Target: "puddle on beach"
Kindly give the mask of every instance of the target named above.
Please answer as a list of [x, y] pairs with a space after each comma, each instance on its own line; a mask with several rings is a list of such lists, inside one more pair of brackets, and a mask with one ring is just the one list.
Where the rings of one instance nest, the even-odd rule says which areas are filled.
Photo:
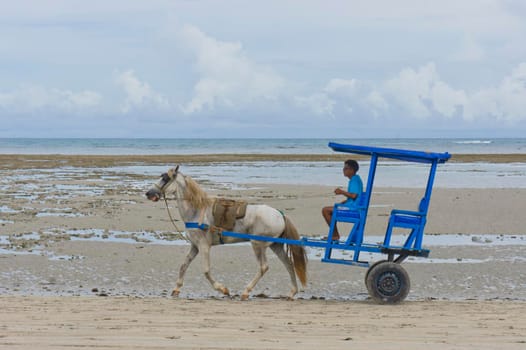
[[[50, 242], [66, 241], [91, 242], [107, 242], [129, 244], [175, 245], [189, 245], [182, 234], [161, 231], [151, 232], [135, 232], [98, 229], [85, 229], [71, 230], [56, 228], [39, 232], [5, 235], [0, 235], [0, 254], [27, 254], [46, 255], [43, 246]], [[424, 247], [428, 249], [435, 247], [481, 247], [518, 246], [526, 245], [526, 237], [515, 235], [478, 235], [458, 234], [456, 235], [427, 235]], [[503, 258], [491, 257], [478, 258], [421, 258], [409, 257], [405, 262], [412, 263], [461, 264], [487, 263], [493, 261], [526, 261], [526, 257], [520, 256]], [[325, 255], [325, 248], [307, 247], [308, 259], [319, 260]], [[352, 251], [340, 249], [333, 249], [332, 257], [338, 259], [351, 259]], [[368, 261], [374, 261], [386, 258], [382, 254], [377, 254], [366, 252], [361, 252], [361, 260]], [[394, 235], [392, 239], [392, 245], [402, 245], [407, 237]], [[370, 243], [379, 244], [383, 237], [370, 236], [365, 240]], [[236, 245], [250, 245], [249, 241]], [[49, 253], [50, 258], [54, 255]]]

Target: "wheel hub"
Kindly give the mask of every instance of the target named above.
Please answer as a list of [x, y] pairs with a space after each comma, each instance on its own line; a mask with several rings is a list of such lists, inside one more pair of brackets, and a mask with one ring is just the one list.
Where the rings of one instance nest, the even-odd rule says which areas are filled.
[[379, 276], [377, 286], [378, 284], [378, 291], [384, 295], [388, 296], [392, 296], [396, 295], [399, 291], [401, 286], [401, 282], [399, 278], [395, 273], [391, 272], [387, 272]]

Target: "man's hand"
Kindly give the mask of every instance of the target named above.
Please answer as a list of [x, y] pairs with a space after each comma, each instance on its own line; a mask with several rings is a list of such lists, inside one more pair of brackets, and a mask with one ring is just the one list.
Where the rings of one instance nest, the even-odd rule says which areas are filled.
[[345, 193], [345, 191], [344, 191], [340, 188], [336, 188], [334, 191], [335, 194], [337, 195], [341, 195]]

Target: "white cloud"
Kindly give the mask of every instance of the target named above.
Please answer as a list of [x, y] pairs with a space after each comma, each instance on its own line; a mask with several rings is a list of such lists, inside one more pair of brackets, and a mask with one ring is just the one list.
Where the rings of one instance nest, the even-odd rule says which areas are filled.
[[397, 76], [385, 82], [383, 88], [387, 96], [401, 107], [409, 112], [411, 116], [421, 119], [429, 117], [431, 115], [428, 105], [432, 83], [437, 80], [437, 75], [434, 63], [429, 63], [416, 70], [409, 68], [403, 69]]
[[488, 88], [475, 91], [469, 95], [469, 99], [466, 104], [463, 108], [463, 116], [466, 120], [470, 121], [474, 121], [483, 117], [492, 116], [497, 117], [499, 114], [499, 108], [497, 103], [498, 89], [494, 88]]
[[499, 103], [502, 109], [501, 118], [502, 119], [510, 121], [526, 119], [526, 63], [522, 63], [515, 68], [510, 76], [504, 79], [500, 86]]
[[369, 108], [374, 117], [378, 117], [387, 113], [389, 109], [389, 104], [378, 91], [372, 90], [366, 97], [364, 101], [366, 106]]
[[283, 92], [286, 84], [284, 79], [277, 74], [269, 67], [258, 64], [247, 57], [240, 43], [221, 41], [208, 36], [194, 26], [185, 26], [181, 33], [181, 37], [195, 55], [197, 59], [195, 68], [200, 77], [194, 87], [194, 94], [191, 101], [187, 103], [184, 109], [185, 113], [193, 113], [202, 111], [206, 109], [213, 110], [218, 107], [224, 107], [236, 109], [258, 102], [266, 102], [277, 99]]
[[153, 107], [159, 109], [165, 109], [169, 107], [169, 103], [166, 98], [152, 89], [148, 83], [140, 81], [135, 75], [134, 70], [130, 70], [117, 74], [115, 81], [117, 85], [123, 88], [127, 96], [121, 109], [124, 114], [134, 108], [147, 107]]
[[509, 76], [505, 77], [497, 87], [493, 87], [481, 89], [469, 96], [469, 100], [466, 104], [464, 114], [467, 119], [472, 120], [483, 117], [487, 118], [489, 117], [499, 121], [503, 121], [513, 123], [519, 121], [526, 120], [526, 63], [520, 63], [512, 72]]
[[325, 87], [324, 90], [327, 94], [337, 95], [339, 94], [345, 96], [353, 96], [357, 92], [358, 88], [358, 81], [355, 79], [348, 80], [342, 79], [331, 79]]
[[76, 92], [54, 88], [50, 89], [37, 85], [23, 85], [15, 90], [7, 93], [0, 93], [0, 107], [16, 112], [20, 112], [24, 113], [36, 111], [44, 109], [51, 109], [70, 112], [81, 112], [85, 110], [100, 105], [102, 97], [99, 93], [87, 90]]
[[[416, 69], [406, 68], [394, 77], [386, 80], [377, 86], [354, 79], [347, 80], [341, 79], [331, 79], [319, 93], [314, 93], [310, 97], [297, 99], [302, 107], [310, 109], [313, 113], [332, 117], [342, 113], [350, 114], [358, 108], [364, 115], [356, 117], [367, 118], [368, 114], [378, 119], [384, 117], [390, 119], [394, 118], [401, 119], [428, 119], [436, 113], [449, 119], [460, 113], [461, 108], [467, 104], [467, 97], [465, 92], [461, 90], [456, 90], [440, 79], [435, 64], [431, 62]], [[388, 115], [388, 113], [396, 113], [399, 115]]]
[[325, 93], [316, 93], [306, 97], [300, 96], [296, 96], [294, 99], [296, 106], [305, 109], [318, 116], [328, 116], [332, 117], [335, 115], [333, 113], [336, 102], [332, 99]]
[[471, 91], [453, 88], [441, 79], [433, 63], [429, 63], [417, 69], [406, 68], [396, 77], [387, 81], [384, 85], [386, 96], [391, 99], [390, 103], [395, 103], [404, 110], [408, 112], [410, 116], [418, 118], [427, 118], [434, 114], [447, 118], [452, 118], [457, 114], [467, 121], [504, 121], [512, 123], [519, 121], [526, 120], [526, 63], [519, 64], [510, 75], [504, 78], [501, 83], [492, 87], [475, 89]]
[[364, 86], [362, 86], [358, 80], [354, 79], [349, 80], [345, 79], [335, 78], [329, 81], [320, 91], [306, 96], [295, 96], [294, 101], [295, 105], [318, 116], [324, 116], [335, 117], [337, 113], [336, 108], [340, 109], [346, 113], [352, 113], [354, 104], [359, 104], [362, 97]]
[[404, 68], [397, 75], [378, 84], [369, 84], [356, 80], [331, 79], [319, 92], [312, 93], [306, 97], [296, 97], [296, 104], [318, 116], [335, 117], [343, 113], [351, 114], [357, 106], [365, 119], [370, 115], [378, 119], [386, 118], [388, 120], [394, 118], [400, 121], [415, 119], [419, 120], [446, 119], [458, 118], [472, 124], [481, 121], [493, 123], [506, 122], [511, 124], [526, 120], [526, 63], [521, 63], [506, 77], [499, 83], [492, 87], [475, 89], [471, 91], [455, 88], [441, 79], [436, 66], [432, 61], [417, 68]]
[[429, 98], [434, 109], [440, 114], [448, 118], [452, 117], [457, 113], [459, 108], [467, 104], [467, 97], [465, 92], [461, 90], [456, 90], [452, 88], [447, 84], [440, 80], [434, 82], [431, 88], [430, 94]]

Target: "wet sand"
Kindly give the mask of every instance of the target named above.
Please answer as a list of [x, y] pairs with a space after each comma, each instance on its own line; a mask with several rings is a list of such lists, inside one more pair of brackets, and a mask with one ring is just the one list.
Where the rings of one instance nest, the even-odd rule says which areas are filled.
[[[152, 165], [159, 164], [170, 164], [224, 162], [263, 161], [344, 161], [350, 157], [345, 154], [208, 154], [186, 155], [65, 155], [34, 154], [29, 155], [17, 154], [0, 154], [0, 169], [50, 168], [55, 168], [60, 166], [97, 167], [127, 165], [141, 163]], [[470, 163], [475, 162], [498, 163], [526, 162], [526, 154], [454, 154], [449, 162], [457, 162]], [[368, 159], [369, 158], [357, 155], [353, 157], [358, 160]]]
[[[524, 239], [526, 189], [435, 189], [431, 205], [431, 213], [426, 229], [427, 235], [473, 235], [474, 245], [432, 246], [430, 263], [411, 261], [404, 264], [411, 278], [411, 289], [407, 302], [394, 306], [378, 306], [369, 302], [363, 280], [366, 269], [320, 263], [314, 251], [308, 266], [309, 282], [293, 302], [282, 300], [289, 290], [288, 277], [276, 257], [269, 251], [270, 270], [260, 282], [247, 303], [239, 302], [239, 294], [258, 268], [249, 245], [216, 246], [212, 251], [212, 273], [232, 291], [231, 299], [219, 296], [203, 277], [199, 260], [190, 266], [179, 300], [169, 297], [188, 246], [179, 241], [162, 202], [152, 203], [144, 199], [144, 191], [157, 179], [142, 175], [107, 172], [104, 167], [127, 164], [150, 164], [150, 156], [20, 156], [0, 155], [2, 180], [0, 214], [0, 347], [17, 349], [97, 347], [104, 348], [149, 348], [266, 349], [345, 348], [349, 347], [391, 349], [407, 348], [504, 349], [522, 349], [526, 341], [526, 254], [524, 245], [498, 245], [492, 242], [496, 234]], [[213, 195], [247, 199], [250, 203], [265, 203], [280, 209], [292, 218], [302, 235], [318, 236], [328, 232], [319, 212], [322, 206], [333, 203], [332, 188], [324, 186], [259, 185], [232, 190], [210, 183], [202, 185]], [[376, 189], [372, 202], [366, 236], [383, 235], [389, 211], [394, 208], [412, 209], [421, 195], [420, 190], [397, 188]], [[33, 169], [28, 177], [17, 177], [18, 169]], [[173, 156], [160, 160], [158, 164], [173, 163]], [[523, 162], [522, 155], [509, 155], [515, 161]], [[174, 245], [158, 244], [156, 240], [168, 241]], [[216, 156], [203, 156], [203, 163]], [[58, 166], [79, 168], [56, 170]], [[82, 168], [96, 168], [87, 174]], [[198, 156], [186, 161], [200, 161]]]

